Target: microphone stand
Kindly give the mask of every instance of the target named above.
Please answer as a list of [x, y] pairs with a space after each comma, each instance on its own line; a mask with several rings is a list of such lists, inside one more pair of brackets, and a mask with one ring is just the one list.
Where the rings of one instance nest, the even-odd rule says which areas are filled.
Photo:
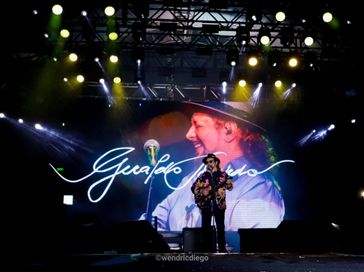
[[149, 184], [148, 195], [147, 199], [146, 212], [145, 211], [147, 222], [148, 220], [151, 224], [152, 223], [152, 219], [151, 202], [151, 198], [153, 185], [154, 177], [154, 173], [153, 173], [150, 180]]
[[[152, 139], [150, 140], [149, 140], [145, 143], [144, 148], [147, 152], [149, 157], [150, 157], [150, 162], [151, 168], [155, 166], [157, 162], [157, 156], [159, 149], [159, 143]], [[149, 184], [147, 201], [145, 214], [146, 216], [146, 220], [149, 221], [152, 225], [152, 212], [151, 208], [152, 204], [152, 196], [153, 182], [155, 178], [154, 173], [152, 173]], [[155, 219], [154, 225], [157, 226], [157, 223]]]

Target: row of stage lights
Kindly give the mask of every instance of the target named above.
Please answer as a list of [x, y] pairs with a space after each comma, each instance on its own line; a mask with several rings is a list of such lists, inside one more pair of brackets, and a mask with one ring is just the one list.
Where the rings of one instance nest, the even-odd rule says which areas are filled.
[[[259, 62], [259, 61], [258, 57], [252, 56], [248, 59], [248, 62], [249, 66], [253, 67], [253, 68], [257, 66]], [[299, 63], [299, 59], [293, 57], [288, 60], [288, 66], [293, 68], [297, 67]], [[77, 54], [75, 53], [70, 53], [67, 58], [68, 61], [72, 63], [76, 63], [77, 62], [79, 58]], [[119, 61], [119, 57], [116, 55], [110, 55], [109, 60], [109, 62], [113, 64], [117, 64]], [[100, 71], [105, 72], [105, 67], [104, 69], [103, 65], [98, 57], [97, 56], [94, 60], [94, 61], [100, 69]], [[137, 68], [137, 75], [141, 73], [141, 66], [142, 62], [141, 58], [136, 60]], [[81, 83], [85, 81], [85, 77], [81, 74], [77, 76], [77, 81]], [[113, 82], [116, 83], [121, 83], [121, 78], [120, 76], [116, 76], [114, 77], [113, 78]], [[247, 84], [245, 80], [239, 80], [239, 86], [243, 87]], [[281, 80], [276, 80], [278, 81], [275, 81], [274, 85], [279, 88], [282, 84]], [[236, 66], [236, 62], [232, 60], [231, 65], [232, 68]], [[274, 67], [276, 67], [279, 63], [275, 62], [270, 64]], [[55, 62], [59, 61], [58, 60], [57, 58], [53, 58], [54, 63]], [[64, 78], [64, 81], [67, 82], [69, 78]], [[137, 81], [141, 79], [137, 77]], [[313, 64], [309, 65], [312, 66]]]
[[[325, 128], [314, 129], [297, 141], [298, 146], [303, 146], [311, 142], [316, 141], [320, 141], [326, 138], [329, 132], [335, 130], [336, 126], [333, 122]], [[57, 139], [66, 139], [66, 137], [62, 136], [61, 133], [47, 127], [37, 122], [32, 126], [28, 125], [24, 127], [28, 129], [28, 130], [43, 131], [50, 137]], [[26, 125], [26, 123], [23, 118], [18, 118], [17, 120], [13, 118], [7, 116], [4, 112], [0, 112], [0, 119], [7, 120], [13, 124], [17, 124]], [[353, 125], [357, 123], [357, 120], [354, 118], [349, 121]], [[66, 126], [66, 122], [62, 122], [60, 126], [64, 127]], [[141, 104], [138, 105], [141, 106]], [[69, 141], [72, 142], [74, 141]]]
[[[268, 48], [268, 63], [273, 67], [279, 67], [281, 63], [285, 62], [287, 58], [287, 67], [294, 68], [298, 68], [302, 59], [299, 54], [289, 53], [289, 57], [283, 59], [281, 52], [277, 51], [271, 51], [269, 48], [271, 41], [271, 36], [268, 30], [261, 27], [258, 37], [260, 43]], [[227, 60], [229, 65], [233, 66], [237, 65], [241, 54], [235, 48], [227, 49]], [[306, 67], [314, 67], [317, 63], [318, 56], [316, 52], [312, 51], [307, 51], [303, 57], [306, 63]], [[236, 30], [238, 42], [241, 42], [243, 46], [248, 42], [250, 38], [246, 30], [245, 31], [241, 25]], [[258, 66], [260, 58], [259, 59], [258, 53], [247, 54], [247, 63], [252, 67]], [[321, 16], [324, 23], [336, 25], [335, 18], [330, 12], [326, 12]], [[284, 45], [288, 46], [293, 43], [292, 38], [292, 34], [286, 33], [284, 36], [282, 33], [281, 41]], [[105, 15], [109, 17], [115, 15], [116, 9], [111, 6], [107, 6], [104, 10]], [[282, 11], [278, 11], [275, 16], [276, 22], [283, 22], [286, 18], [286, 14]], [[53, 14], [58, 16], [63, 13], [63, 7], [58, 4], [52, 7]], [[304, 42], [307, 47], [309, 47], [313, 45], [315, 41], [313, 35], [305, 37]], [[116, 41], [119, 37], [117, 31], [112, 31], [107, 34], [110, 41]], [[62, 38], [66, 39], [70, 37], [70, 31], [65, 28], [60, 30], [59, 34]], [[115, 55], [110, 56], [110, 61], [117, 62], [118, 57]], [[81, 11], [82, 16], [87, 17], [87, 11]], [[139, 56], [139, 60], [143, 60], [143, 56]], [[348, 19], [345, 23], [352, 24]], [[37, 14], [36, 9], [32, 13]], [[49, 34], [45, 34], [46, 38], [48, 38]], [[254, 14], [252, 19], [254, 21]]]
[[[293, 55], [286, 59], [286, 66], [290, 68], [295, 68], [299, 67], [302, 59], [298, 56]], [[272, 53], [272, 54], [268, 56], [268, 63], [273, 67], [277, 67], [281, 65], [282, 59], [280, 55]], [[260, 62], [260, 58], [258, 54], [249, 54], [247, 57], [247, 64], [251, 67], [255, 67], [259, 66]], [[314, 55], [311, 55], [312, 57], [307, 56], [306, 63], [309, 67], [313, 67], [317, 61]], [[71, 62], [76, 62], [79, 58], [77, 54], [73, 52], [68, 54], [68, 60]], [[115, 64], [119, 62], [119, 58], [116, 54], [111, 54], [108, 59], [110, 62]], [[236, 58], [228, 57], [228, 59], [230, 66], [235, 67], [239, 62]], [[142, 58], [136, 58], [136, 63], [139, 67], [142, 62]], [[95, 56], [94, 61], [99, 64], [101, 60]], [[58, 60], [57, 58], [53, 58], [54, 62]]]
[[[258, 38], [261, 44], [266, 46], [271, 43], [271, 34], [267, 28], [262, 27], [259, 31]], [[288, 45], [292, 43], [294, 38], [292, 29], [288, 27], [282, 31], [282, 36], [281, 41], [282, 45]], [[251, 34], [248, 34], [249, 30], [245, 27], [240, 27], [236, 28], [237, 36], [242, 44], [244, 45]], [[335, 27], [338, 23], [331, 12], [328, 10], [322, 13], [322, 21], [327, 24], [331, 24]], [[313, 45], [315, 41], [313, 31], [308, 31], [303, 39], [306, 46], [309, 47]], [[278, 23], [283, 23], [286, 19], [286, 15], [284, 11], [278, 10], [274, 17]], [[115, 15], [116, 9], [112, 6], [106, 6], [104, 9], [104, 13], [107, 17], [111, 17]], [[52, 8], [52, 13], [55, 15], [61, 15], [63, 12], [63, 7], [59, 4], [55, 4]], [[118, 40], [118, 32], [112, 31], [108, 34], [109, 40]], [[248, 19], [250, 21], [255, 22], [259, 20], [258, 14], [252, 13]], [[69, 37], [69, 31], [65, 29], [61, 31], [61, 36], [65, 38]], [[87, 11], [82, 9], [81, 15], [85, 17], [87, 16]], [[346, 20], [346, 24], [351, 24], [351, 20]], [[302, 23], [306, 23], [306, 19], [302, 18]], [[37, 14], [36, 9], [32, 13]]]

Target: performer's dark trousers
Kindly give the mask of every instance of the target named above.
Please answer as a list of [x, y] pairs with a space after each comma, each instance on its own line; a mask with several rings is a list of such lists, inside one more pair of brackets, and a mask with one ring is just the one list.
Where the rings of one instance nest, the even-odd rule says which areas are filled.
[[211, 234], [211, 223], [212, 215], [214, 215], [216, 224], [217, 231], [217, 235], [218, 247], [220, 252], [224, 252], [226, 251], [225, 244], [226, 244], [225, 237], [225, 228], [224, 221], [225, 213], [225, 209], [220, 209], [215, 205], [211, 205], [214, 207], [203, 208], [201, 209], [202, 221], [202, 228], [205, 234], [206, 234], [205, 241], [211, 241], [211, 235], [209, 236], [207, 235]]

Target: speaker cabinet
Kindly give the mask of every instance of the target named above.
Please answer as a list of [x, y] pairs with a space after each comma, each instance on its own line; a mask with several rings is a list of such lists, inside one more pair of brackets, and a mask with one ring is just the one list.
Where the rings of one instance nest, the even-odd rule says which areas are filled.
[[85, 226], [75, 229], [69, 230], [67, 238], [70, 243], [65, 243], [65, 250], [72, 253], [92, 254], [101, 253], [108, 251], [115, 251], [119, 253], [159, 253], [170, 252], [170, 249], [167, 243], [161, 234], [157, 232], [148, 221], [142, 220], [138, 221], [123, 221], [115, 223], [111, 226], [105, 227], [99, 225]]
[[120, 222], [114, 225], [112, 230], [114, 242], [113, 243], [115, 248], [117, 252], [122, 253], [161, 253], [170, 252], [170, 249], [167, 243], [163, 238], [161, 234], [157, 232], [148, 221], [144, 220], [138, 221], [132, 221]]
[[210, 227], [209, 231], [205, 231], [204, 232], [202, 228], [184, 228], [183, 231], [183, 251], [186, 252], [198, 252], [202, 253], [207, 252], [216, 252], [216, 231], [215, 227]]

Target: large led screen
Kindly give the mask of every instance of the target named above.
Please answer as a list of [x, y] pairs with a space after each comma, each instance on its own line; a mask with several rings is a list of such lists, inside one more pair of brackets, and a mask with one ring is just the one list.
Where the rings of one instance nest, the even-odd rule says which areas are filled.
[[[195, 202], [190, 186], [205, 169], [202, 159], [209, 153], [215, 153], [221, 161], [221, 167], [233, 178], [234, 189], [226, 193], [227, 203], [225, 226], [227, 231], [235, 231], [241, 228], [276, 228], [284, 219], [296, 217], [295, 202], [292, 197], [297, 194], [293, 190], [302, 192], [302, 188], [293, 188], [292, 181], [295, 171], [295, 160], [290, 151], [289, 144], [274, 140], [283, 137], [285, 128], [275, 129], [283, 135], [274, 135], [255, 119], [248, 104], [237, 102], [221, 102], [215, 101], [205, 102], [129, 101], [124, 106], [115, 109], [105, 106], [83, 105], [75, 116], [67, 116], [68, 121], [64, 128], [45, 137], [49, 137], [48, 156], [49, 175], [54, 183], [61, 184], [64, 203], [67, 207], [66, 218], [70, 221], [86, 214], [90, 218], [106, 224], [126, 220], [149, 220], [163, 231], [180, 231], [185, 227], [198, 227], [201, 223], [200, 211]], [[285, 190], [291, 190], [289, 194]]]

